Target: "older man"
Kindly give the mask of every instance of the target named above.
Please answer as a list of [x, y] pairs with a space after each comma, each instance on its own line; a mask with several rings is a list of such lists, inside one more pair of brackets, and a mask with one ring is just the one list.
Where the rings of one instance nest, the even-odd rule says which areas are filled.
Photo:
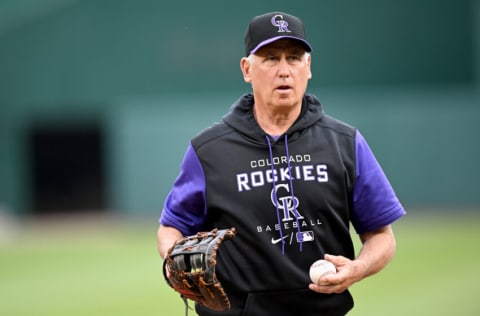
[[[281, 12], [273, 12], [254, 17], [249, 23], [245, 36], [245, 56], [239, 61], [244, 80], [251, 84], [252, 92], [238, 99], [221, 122], [213, 125], [191, 140], [182, 163], [181, 171], [165, 202], [158, 231], [158, 248], [162, 258], [177, 239], [210, 229], [236, 227], [238, 234], [234, 240], [223, 245], [218, 257], [217, 274], [231, 301], [231, 310], [216, 313], [197, 303], [196, 308], [199, 315], [313, 315], [345, 315], [353, 306], [353, 300], [348, 290], [351, 285], [379, 271], [387, 265], [395, 254], [395, 240], [391, 224], [406, 213], [366, 142], [358, 130], [325, 114], [316, 97], [305, 92], [311, 76], [311, 46], [306, 38], [303, 22], [297, 17]], [[309, 278], [308, 267], [319, 258], [334, 263], [337, 272], [323, 277], [314, 285]], [[356, 258], [350, 234], [351, 223], [362, 241], [362, 248]]]

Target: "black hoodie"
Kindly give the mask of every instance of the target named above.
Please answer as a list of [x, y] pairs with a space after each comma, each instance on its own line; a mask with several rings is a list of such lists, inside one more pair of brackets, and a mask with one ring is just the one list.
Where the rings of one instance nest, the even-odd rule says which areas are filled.
[[354, 306], [350, 292], [329, 295], [316, 293], [308, 289], [309, 279], [308, 273], [309, 267], [314, 261], [323, 258], [326, 253], [354, 258], [354, 250], [350, 235], [350, 223], [352, 215], [352, 193], [355, 176], [355, 139], [356, 129], [326, 115], [317, 99], [311, 95], [304, 95], [300, 116], [287, 132], [275, 139], [265, 134], [255, 121], [253, 114], [253, 95], [247, 94], [240, 98], [220, 123], [215, 124], [195, 137], [191, 143], [200, 161], [205, 177], [206, 220], [203, 225], [204, 230], [235, 227], [239, 233], [232, 241], [224, 242], [218, 255], [217, 275], [231, 301], [232, 309], [226, 312], [215, 312], [196, 304], [196, 310], [201, 315], [263, 316], [268, 315], [284, 316], [291, 315], [344, 315]]

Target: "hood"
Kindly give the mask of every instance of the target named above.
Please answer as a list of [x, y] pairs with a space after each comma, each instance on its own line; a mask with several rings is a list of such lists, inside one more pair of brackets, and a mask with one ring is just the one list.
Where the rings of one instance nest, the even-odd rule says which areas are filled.
[[[248, 138], [256, 142], [265, 143], [265, 133], [257, 123], [254, 117], [253, 112], [254, 99], [252, 94], [245, 94], [236, 101], [232, 106], [230, 110], [223, 118], [224, 123], [230, 126]], [[322, 107], [319, 101], [314, 95], [307, 94], [303, 97], [301, 113], [292, 126], [288, 129], [287, 134], [291, 141], [297, 138], [300, 132], [319, 121], [324, 115]]]

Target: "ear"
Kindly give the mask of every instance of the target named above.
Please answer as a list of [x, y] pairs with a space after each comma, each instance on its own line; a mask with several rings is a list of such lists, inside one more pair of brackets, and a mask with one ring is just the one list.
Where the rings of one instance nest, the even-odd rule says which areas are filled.
[[308, 54], [306, 64], [307, 62], [308, 70], [308, 79], [311, 79], [312, 78], [311, 65], [311, 54]]
[[250, 61], [245, 57], [243, 57], [240, 62], [240, 67], [243, 74], [244, 80], [246, 83], [250, 83], [251, 81], [251, 77], [250, 72], [251, 68]]

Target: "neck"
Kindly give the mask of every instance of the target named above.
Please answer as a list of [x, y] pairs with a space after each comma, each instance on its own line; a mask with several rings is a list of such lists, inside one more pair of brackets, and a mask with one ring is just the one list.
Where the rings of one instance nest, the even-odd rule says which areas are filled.
[[300, 114], [301, 107], [296, 107], [292, 109], [285, 111], [269, 111], [259, 110], [255, 105], [253, 111], [256, 120], [259, 125], [267, 134], [272, 135], [281, 135], [285, 133], [293, 124]]

